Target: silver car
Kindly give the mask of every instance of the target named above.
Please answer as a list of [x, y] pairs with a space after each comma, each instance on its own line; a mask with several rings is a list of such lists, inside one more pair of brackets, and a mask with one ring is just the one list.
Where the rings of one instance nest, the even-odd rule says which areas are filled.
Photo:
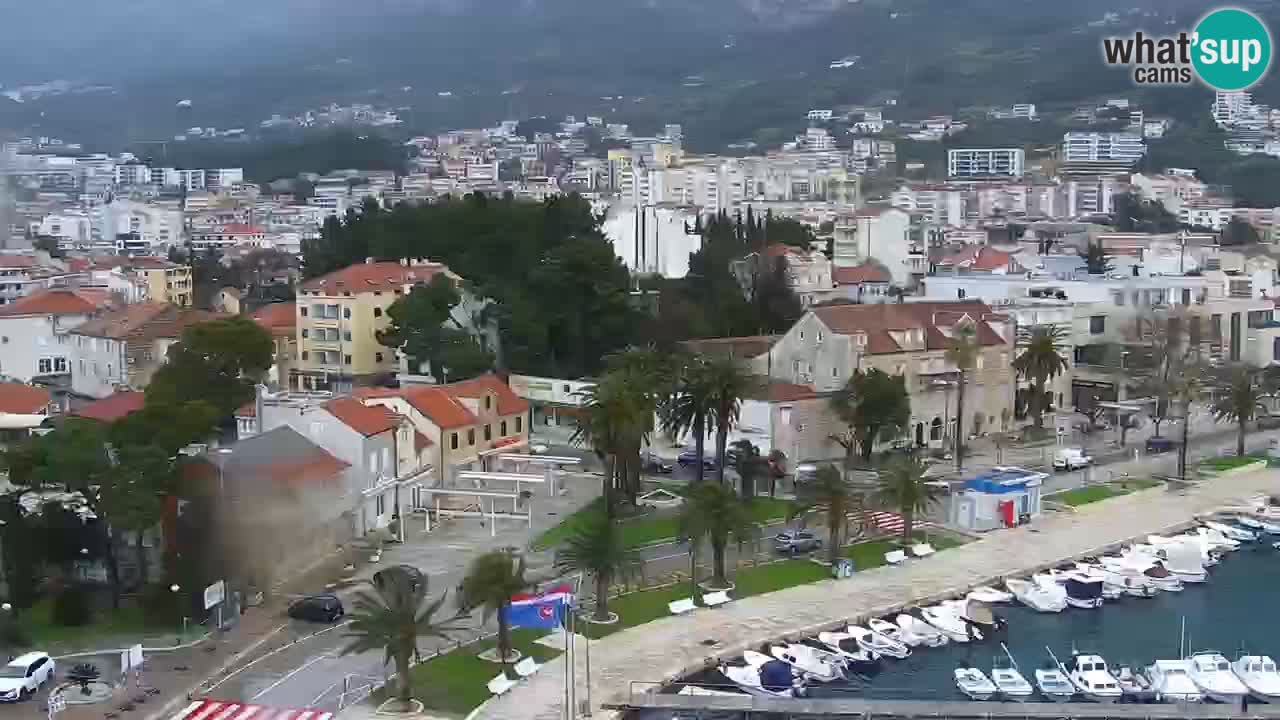
[[777, 534], [774, 539], [774, 548], [776, 552], [791, 555], [815, 551], [822, 547], [822, 540], [809, 530], [787, 530]]

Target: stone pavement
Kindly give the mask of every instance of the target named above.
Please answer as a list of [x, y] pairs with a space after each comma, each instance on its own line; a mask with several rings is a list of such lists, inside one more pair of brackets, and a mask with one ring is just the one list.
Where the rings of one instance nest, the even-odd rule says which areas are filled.
[[[1048, 514], [1026, 527], [994, 532], [977, 541], [903, 566], [872, 569], [840, 581], [829, 580], [735, 601], [718, 609], [700, 609], [686, 616], [670, 617], [620, 632], [591, 644], [592, 717], [618, 717], [601, 709], [602, 704], [625, 702], [632, 691], [640, 692], [771, 640], [808, 634], [856, 619], [891, 612], [905, 605], [929, 602], [1002, 577], [1021, 574], [1077, 556], [1096, 554], [1117, 543], [1184, 525], [1196, 514], [1239, 503], [1262, 494], [1280, 492], [1280, 470], [1264, 470], [1207, 481], [1179, 493], [1161, 487], [1078, 508], [1078, 512]], [[562, 717], [565, 661], [557, 658], [505, 696], [487, 702], [474, 716], [478, 720], [556, 720]], [[582, 667], [577, 668], [579, 702], [587, 696]], [[578, 651], [580, 667], [586, 653]]]

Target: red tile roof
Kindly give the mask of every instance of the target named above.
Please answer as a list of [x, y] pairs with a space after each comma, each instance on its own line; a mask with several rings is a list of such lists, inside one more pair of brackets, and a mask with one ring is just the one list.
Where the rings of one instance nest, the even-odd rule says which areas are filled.
[[1013, 262], [1013, 255], [987, 246], [971, 246], [949, 256], [942, 262], [946, 264], [981, 271], [990, 271], [1009, 267]]
[[381, 291], [386, 292], [401, 288], [405, 284], [428, 282], [439, 273], [449, 273], [448, 268], [442, 264], [434, 263], [406, 266], [393, 262], [377, 262], [353, 265], [303, 283], [301, 290], [329, 295], [335, 295], [344, 292], [357, 293], [373, 291]]
[[180, 307], [163, 303], [137, 303], [102, 315], [78, 326], [73, 330], [73, 334], [114, 339], [130, 339], [179, 338], [186, 327], [227, 317], [222, 314]]
[[378, 388], [367, 388], [355, 390], [353, 396], [360, 399], [401, 398], [440, 428], [456, 428], [477, 423], [477, 418], [464, 404], [438, 386], [422, 385], [396, 389]]
[[780, 336], [742, 336], [740, 337], [710, 338], [683, 341], [679, 344], [690, 352], [697, 354], [707, 354], [726, 355], [742, 359], [757, 357], [766, 354], [778, 340]]
[[104, 305], [106, 298], [96, 293], [88, 296], [85, 292], [60, 289], [50, 289], [37, 292], [0, 308], [0, 317], [40, 315], [89, 315]]
[[51, 402], [51, 396], [48, 390], [20, 383], [0, 383], [0, 413], [17, 414], [45, 414]]
[[39, 264], [38, 259], [33, 255], [0, 254], [0, 268], [8, 268], [12, 269], [21, 268], [32, 268]]
[[877, 263], [865, 263], [861, 265], [850, 267], [836, 267], [832, 269], [832, 278], [836, 285], [850, 285], [866, 283], [887, 283], [891, 281], [890, 273]]
[[845, 335], [863, 333], [867, 334], [867, 352], [871, 354], [884, 354], [900, 352], [904, 349], [889, 332], [917, 329], [925, 331], [925, 348], [931, 350], [944, 349], [951, 346], [951, 337], [940, 328], [950, 328], [966, 317], [975, 323], [976, 339], [981, 346], [1005, 345], [1003, 338], [986, 321], [998, 317], [987, 304], [977, 301], [927, 302], [872, 305], [837, 305], [815, 308], [812, 312], [833, 332]]
[[770, 382], [768, 386], [768, 401], [773, 402], [790, 402], [818, 397], [817, 393], [811, 386], [782, 382]]
[[455, 396], [477, 399], [483, 398], [487, 393], [496, 396], [496, 412], [501, 415], [509, 415], [527, 412], [529, 408], [528, 401], [518, 396], [510, 388], [508, 384], [492, 373], [488, 373], [477, 378], [440, 386], [444, 390]]
[[140, 391], [119, 391], [107, 397], [90, 403], [73, 412], [74, 416], [106, 422], [113, 422], [142, 409], [145, 402], [145, 394]]
[[247, 403], [238, 408], [234, 414], [235, 417], [240, 418], [253, 418], [257, 416], [257, 402], [255, 400]]
[[415, 451], [421, 452], [425, 448], [429, 447], [434, 444], [427, 436], [420, 432], [415, 431], [414, 436], [414, 443]]
[[799, 255], [803, 254], [800, 249], [792, 246], [780, 243], [772, 243], [765, 247], [762, 254], [768, 257], [784, 257], [790, 255]]
[[252, 319], [265, 329], [274, 334], [292, 334], [297, 325], [297, 310], [295, 302], [281, 302], [267, 305], [259, 309], [252, 314]]
[[324, 404], [324, 409], [342, 422], [366, 437], [393, 430], [400, 424], [397, 415], [384, 407], [376, 405], [366, 405], [351, 397], [344, 397], [332, 400]]

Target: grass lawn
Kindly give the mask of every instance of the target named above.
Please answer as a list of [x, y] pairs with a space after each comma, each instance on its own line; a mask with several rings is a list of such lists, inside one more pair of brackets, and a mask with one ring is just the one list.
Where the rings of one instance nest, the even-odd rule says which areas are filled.
[[[465, 715], [490, 697], [486, 684], [500, 672], [500, 665], [476, 657], [479, 653], [496, 645], [496, 639], [451, 652], [415, 666], [411, 672], [414, 696], [425, 704], [426, 709]], [[532, 655], [540, 664], [557, 656], [559, 652], [533, 642], [547, 631], [520, 628], [512, 631], [512, 645], [526, 656]], [[374, 698], [375, 703], [385, 699], [392, 690], [388, 690]]]
[[52, 617], [53, 603], [52, 598], [45, 597], [31, 608], [22, 612], [18, 619], [30, 638], [32, 647], [51, 652], [71, 652], [84, 649], [104, 649], [121, 646], [121, 639], [133, 639], [145, 635], [153, 636], [169, 633], [176, 639], [180, 629], [172, 625], [158, 626], [148, 623], [143, 609], [136, 606], [126, 606], [114, 611], [109, 608], [95, 612], [92, 624], [75, 628], [55, 624]]
[[1053, 495], [1048, 498], [1073, 507], [1085, 505], [1157, 486], [1161, 484], [1158, 480], [1147, 478], [1135, 478], [1106, 484], [1102, 484], [1078, 488]]
[[1227, 456], [1208, 459], [1200, 463], [1201, 467], [1207, 469], [1215, 471], [1224, 471], [1259, 462], [1266, 458], [1247, 456]]
[[[674, 510], [660, 510], [634, 520], [624, 520], [619, 523], [624, 543], [629, 547], [636, 547], [675, 538], [677, 534], [677, 524]], [[533, 543], [534, 549], [546, 549], [564, 542], [578, 525], [593, 518], [598, 518], [603, 512], [602, 501], [596, 500], [570, 516], [559, 524], [540, 535]], [[751, 511], [757, 522], [764, 523], [785, 518], [789, 501], [773, 498], [761, 497], [752, 502]]]
[[[847, 546], [842, 551], [843, 556], [854, 561], [855, 569], [860, 571], [885, 565], [884, 554], [901, 547], [901, 538], [886, 538], [862, 542]], [[927, 542], [939, 551], [962, 545], [962, 541], [950, 535], [929, 535], [922, 531], [917, 531], [912, 533], [916, 542]]]

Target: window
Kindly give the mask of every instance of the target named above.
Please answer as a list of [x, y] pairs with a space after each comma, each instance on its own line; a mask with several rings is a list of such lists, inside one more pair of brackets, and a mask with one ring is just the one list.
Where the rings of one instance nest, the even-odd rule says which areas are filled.
[[823, 334], [821, 330], [819, 330], [816, 334], [816, 340], [819, 344], [823, 342]]
[[106, 367], [107, 376], [112, 378], [113, 372], [113, 365], [109, 363], [108, 363]]
[[833, 366], [831, 370], [831, 374], [832, 378], [837, 378], [838, 376], [838, 368]]
[[457, 450], [459, 446], [458, 438], [458, 434], [455, 432], [451, 433], [450, 440], [450, 445], [452, 450]]
[[306, 351], [302, 351], [301, 354], [301, 360], [305, 361], [308, 360], [309, 353]]
[[490, 410], [492, 406], [492, 401], [491, 396], [485, 395], [485, 409]]
[[303, 318], [308, 316], [308, 308], [305, 306], [299, 306], [300, 314]]
[[352, 333], [348, 330], [342, 333], [344, 341], [352, 341]]
[[368, 463], [367, 468], [370, 473], [376, 473], [378, 469], [378, 455], [376, 451], [371, 451], [368, 456]]
[[375, 502], [376, 510], [376, 514], [380, 516], [384, 515], [386, 511], [386, 500], [384, 494], [378, 494]]
[[475, 446], [475, 429], [468, 429], [468, 446]]
[[375, 361], [380, 363], [383, 362], [384, 356], [383, 358], [383, 353], [379, 352], [375, 354]]
[[515, 419], [515, 432], [518, 433], [522, 432], [522, 417], [517, 416]]
[[309, 330], [305, 328], [301, 330], [301, 335], [304, 339], [309, 337]]
[[38, 373], [43, 374], [48, 374], [53, 372], [53, 364], [51, 358], [42, 358], [38, 360]]
[[1105, 316], [1091, 316], [1089, 322], [1090, 334], [1096, 335], [1105, 333]]
[[382, 309], [379, 307], [375, 307], [373, 313], [374, 317], [381, 317], [383, 313]]
[[785, 406], [779, 409], [779, 420], [782, 425], [787, 426], [791, 425], [792, 409], [790, 406]]
[[1124, 306], [1125, 303], [1124, 298], [1124, 291], [1120, 291], [1113, 293], [1113, 298], [1115, 306]]
[[352, 315], [351, 314], [351, 310], [348, 306], [348, 308], [343, 308], [343, 317], [346, 319], [350, 319]]
[[505, 437], [507, 434], [507, 423], [505, 420], [500, 423], [500, 436]]
[[963, 289], [957, 289], [957, 298], [960, 299], [965, 299], [966, 297], [966, 291]]
[[349, 354], [347, 354], [343, 356], [343, 363], [349, 366], [352, 362], [352, 356]]
[[490, 441], [492, 436], [492, 432], [491, 425], [486, 424], [484, 428], [484, 441]]

